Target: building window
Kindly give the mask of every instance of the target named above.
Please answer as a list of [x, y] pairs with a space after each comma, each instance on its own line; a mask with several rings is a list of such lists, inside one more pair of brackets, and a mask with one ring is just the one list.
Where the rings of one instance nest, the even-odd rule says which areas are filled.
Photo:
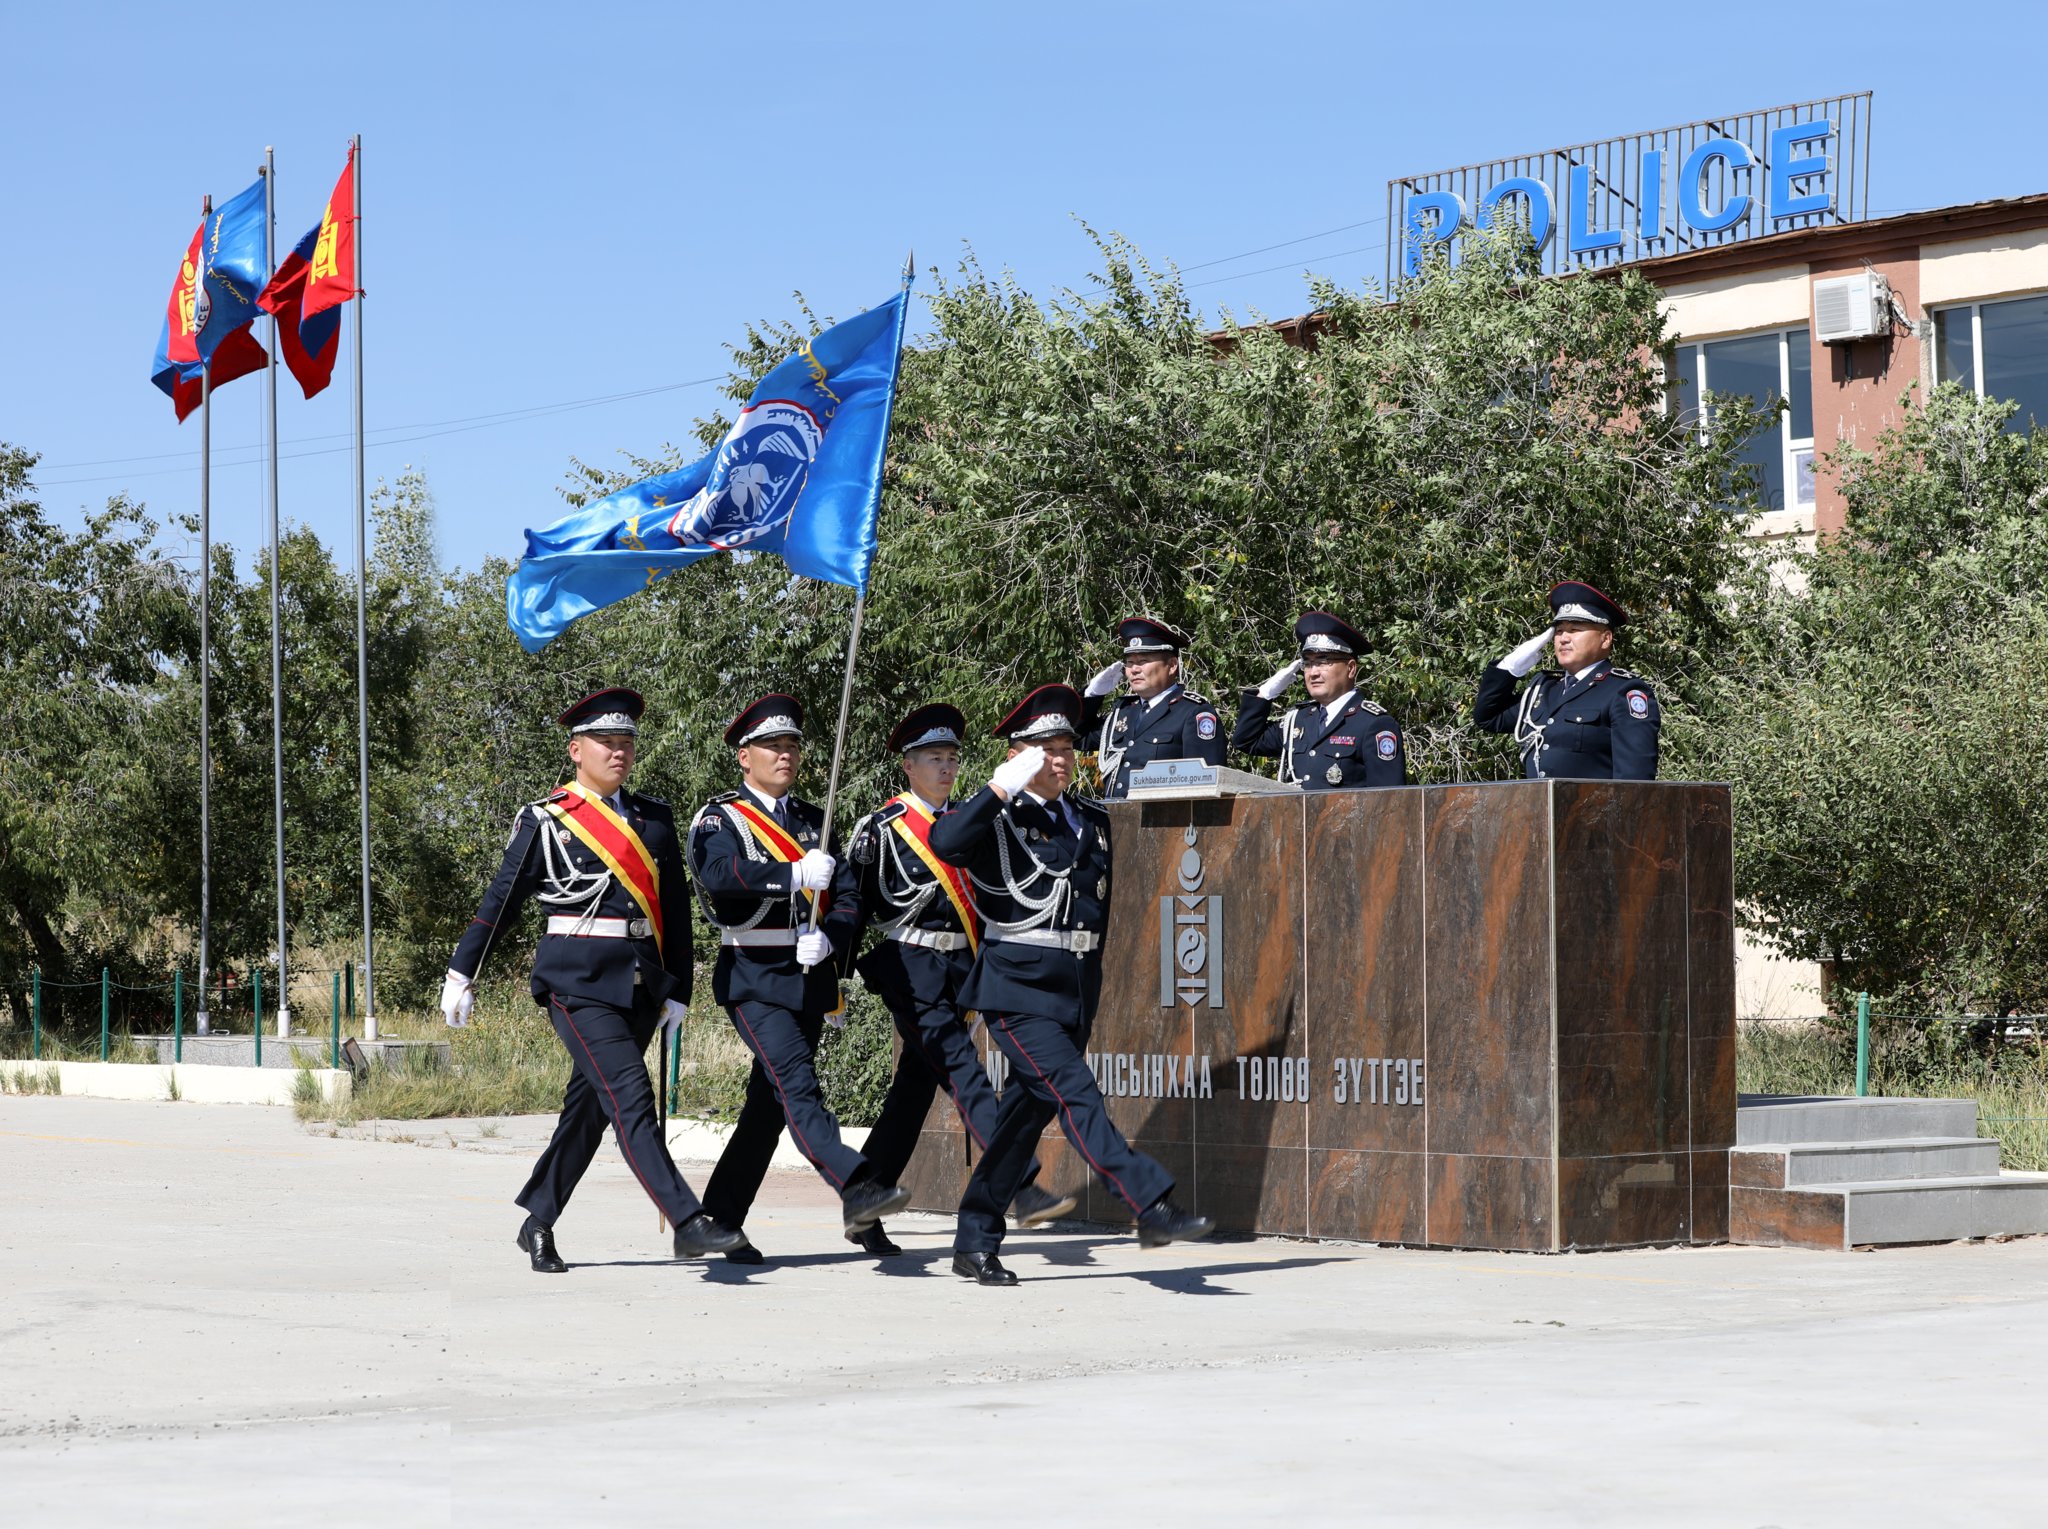
[[1761, 503], [1767, 510], [1811, 509], [1815, 502], [1810, 336], [1804, 327], [1677, 347], [1673, 356], [1674, 408], [1696, 418], [1703, 394], [1746, 397], [1767, 410], [1782, 399], [1786, 405], [1773, 425], [1765, 425], [1744, 447], [1738, 460], [1755, 468]]
[[2007, 427], [2022, 432], [2048, 423], [2048, 294], [1946, 308], [1935, 312], [1937, 379], [1958, 384], [1982, 396], [2012, 401], [2019, 405]]

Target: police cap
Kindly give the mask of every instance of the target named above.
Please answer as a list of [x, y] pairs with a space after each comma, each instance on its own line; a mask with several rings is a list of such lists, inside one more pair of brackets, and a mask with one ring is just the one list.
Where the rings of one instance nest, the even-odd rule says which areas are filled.
[[741, 747], [771, 738], [794, 737], [801, 740], [804, 710], [801, 702], [789, 695], [770, 692], [741, 711], [724, 733], [724, 739], [728, 746]]
[[1354, 657], [1365, 650], [1367, 644], [1361, 634], [1347, 622], [1326, 612], [1312, 611], [1303, 614], [1296, 622], [1294, 631], [1303, 658], [1333, 654], [1342, 657]]
[[1116, 628], [1125, 657], [1159, 653], [1176, 653], [1189, 646], [1189, 638], [1166, 624], [1149, 618], [1133, 617], [1120, 622]]
[[918, 748], [940, 745], [959, 745], [964, 741], [966, 726], [964, 714], [956, 707], [945, 703], [930, 703], [912, 709], [893, 729], [887, 742], [890, 752], [905, 753]]
[[1554, 622], [1573, 621], [1618, 628], [1628, 622], [1627, 614], [1617, 603], [1596, 588], [1583, 582], [1565, 581], [1553, 586], [1548, 601]]
[[1062, 683], [1041, 685], [1032, 691], [995, 726], [994, 733], [1015, 743], [1039, 743], [1058, 736], [1078, 737], [1083, 698], [1072, 686]]
[[559, 715], [557, 723], [568, 728], [572, 736], [589, 733], [637, 735], [637, 721], [646, 709], [643, 697], [635, 690], [615, 687], [597, 691], [576, 702]]

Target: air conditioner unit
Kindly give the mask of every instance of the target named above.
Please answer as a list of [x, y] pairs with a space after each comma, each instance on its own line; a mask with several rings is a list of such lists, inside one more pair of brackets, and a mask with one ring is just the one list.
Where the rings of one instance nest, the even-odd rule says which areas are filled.
[[1814, 284], [1813, 310], [1816, 335], [1822, 344], [1835, 344], [1889, 335], [1891, 327], [1891, 292], [1886, 278], [1871, 271], [1855, 275], [1817, 280]]

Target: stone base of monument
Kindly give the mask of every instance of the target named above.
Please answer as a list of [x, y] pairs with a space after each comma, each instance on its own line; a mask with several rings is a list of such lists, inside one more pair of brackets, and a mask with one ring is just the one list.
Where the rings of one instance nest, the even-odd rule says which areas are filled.
[[[1103, 995], [1089, 1057], [1119, 1127], [1177, 1178], [1176, 1198], [1233, 1231], [1443, 1247], [1553, 1251], [1728, 1240], [1729, 1152], [1735, 1141], [1733, 929], [1729, 791], [1725, 787], [1682, 783], [1517, 782], [1113, 804], [1116, 875]], [[967, 1175], [967, 1145], [956, 1120], [935, 1110], [908, 1181], [920, 1208], [951, 1212]], [[1054, 1128], [1043, 1139], [1046, 1187], [1081, 1192], [1086, 1219], [1127, 1222], [1130, 1212], [1088, 1174]]]

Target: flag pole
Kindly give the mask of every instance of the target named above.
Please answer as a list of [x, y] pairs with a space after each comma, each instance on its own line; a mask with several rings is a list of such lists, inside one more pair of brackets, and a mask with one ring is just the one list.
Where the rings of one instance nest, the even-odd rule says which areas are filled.
[[375, 1019], [368, 742], [368, 703], [366, 641], [367, 555], [363, 360], [364, 356], [361, 212], [361, 134], [353, 138], [350, 146], [352, 241], [356, 290], [353, 304], [354, 374], [353, 420], [354, 434], [355, 541], [357, 570], [356, 613], [356, 651], [358, 690], [359, 820], [363, 955], [363, 1039], [374, 1040], [379, 1036]]
[[[824, 808], [823, 839], [830, 844], [833, 832], [835, 806], [849, 716], [855, 664], [864, 623], [865, 587], [858, 592], [852, 618], [832, 759]], [[914, 272], [914, 252], [907, 255], [901, 278], [902, 303], [897, 326], [897, 375], [889, 396], [889, 414], [878, 448], [873, 480], [874, 510], [877, 523], [882, 486], [882, 460], [886, 449], [900, 377], [903, 335]], [[824, 900], [822, 896], [812, 900], [809, 928], [814, 933], [819, 925]]]
[[[210, 1015], [207, 1008], [211, 897], [210, 834], [210, 560], [210, 364], [202, 364], [200, 405], [201, 473], [199, 492], [199, 516], [201, 543], [199, 584], [200, 716], [199, 723], [200, 893], [197, 985], [196, 1034], [210, 1034]], [[202, 201], [202, 227], [211, 216], [212, 200], [209, 194]]]
[[[275, 869], [276, 881], [278, 985], [277, 1036], [290, 1036], [284, 840], [283, 817], [284, 810], [282, 728], [281, 544], [279, 514], [277, 415], [277, 361], [280, 342], [280, 322], [273, 312], [266, 368], [265, 434], [268, 460], [268, 510], [270, 553], [270, 618], [273, 732], [273, 785]], [[267, 145], [262, 173], [265, 185], [265, 282], [275, 272], [275, 152]]]

